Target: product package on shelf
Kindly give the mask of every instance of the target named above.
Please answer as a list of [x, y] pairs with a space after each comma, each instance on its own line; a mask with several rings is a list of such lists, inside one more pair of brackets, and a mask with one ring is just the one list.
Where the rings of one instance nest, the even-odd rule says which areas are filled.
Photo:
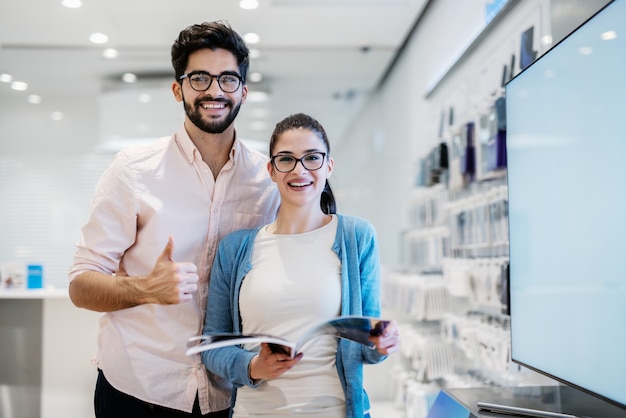
[[26, 289], [27, 278], [26, 265], [22, 263], [5, 263], [0, 266], [0, 290]]

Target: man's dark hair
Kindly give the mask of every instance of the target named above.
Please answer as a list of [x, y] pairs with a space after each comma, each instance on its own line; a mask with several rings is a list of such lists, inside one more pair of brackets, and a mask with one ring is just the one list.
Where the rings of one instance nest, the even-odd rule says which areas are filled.
[[233, 53], [236, 58], [241, 76], [244, 83], [246, 79], [249, 66], [249, 49], [239, 34], [232, 29], [228, 23], [221, 21], [214, 21], [195, 24], [182, 30], [171, 48], [171, 59], [177, 81], [181, 75], [183, 75], [187, 67], [189, 55], [194, 52], [201, 49], [208, 48], [212, 50], [220, 49], [224, 49]]

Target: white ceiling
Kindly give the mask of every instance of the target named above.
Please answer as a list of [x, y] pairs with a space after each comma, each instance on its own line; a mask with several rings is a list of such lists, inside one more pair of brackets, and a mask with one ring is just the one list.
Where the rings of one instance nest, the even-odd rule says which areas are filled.
[[[3, 0], [0, 4], [0, 73], [8, 73], [16, 80], [28, 83], [28, 91], [12, 91], [9, 83], [0, 83], [0, 101], [23, 104], [31, 93], [40, 95], [44, 103], [63, 113], [63, 100], [93, 95], [100, 106], [98, 142], [119, 138], [150, 138], [169, 135], [182, 120], [182, 105], [174, 101], [170, 88], [172, 71], [169, 54], [171, 45], [181, 29], [191, 24], [213, 20], [225, 20], [242, 35], [249, 32], [257, 33], [261, 40], [259, 44], [249, 46], [260, 51], [260, 56], [251, 61], [250, 72], [262, 72], [264, 79], [259, 85], [249, 82], [250, 91], [267, 91], [270, 99], [263, 103], [247, 101], [236, 124], [239, 135], [245, 139], [267, 141], [276, 122], [291, 113], [303, 111], [312, 114], [324, 124], [333, 142], [339, 139], [367, 94], [375, 89], [425, 6], [427, 0], [261, 0], [257, 10], [241, 10], [238, 0], [84, 0], [81, 8], [71, 9], [61, 6], [61, 0]], [[118, 82], [119, 76], [127, 71], [139, 75], [139, 82], [132, 86]], [[88, 39], [93, 32], [107, 33], [109, 40], [106, 45], [93, 45]], [[107, 47], [117, 48], [121, 53], [116, 60], [105, 60], [100, 53]], [[148, 93], [153, 97], [149, 103], [138, 103], [139, 93]]]

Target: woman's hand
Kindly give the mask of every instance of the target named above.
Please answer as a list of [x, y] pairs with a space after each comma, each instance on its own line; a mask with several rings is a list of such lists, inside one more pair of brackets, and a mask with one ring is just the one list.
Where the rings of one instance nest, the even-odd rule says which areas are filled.
[[386, 326], [378, 336], [372, 336], [368, 338], [375, 346], [374, 348], [380, 353], [384, 355], [388, 355], [398, 350], [400, 345], [400, 337], [399, 332], [396, 321], [391, 320]]
[[288, 370], [295, 366], [302, 358], [304, 354], [300, 353], [292, 359], [288, 354], [280, 353], [273, 353], [268, 344], [266, 343], [262, 343], [260, 352], [251, 360], [249, 368], [249, 375], [252, 381], [261, 380], [269, 380], [274, 379], [280, 376]]

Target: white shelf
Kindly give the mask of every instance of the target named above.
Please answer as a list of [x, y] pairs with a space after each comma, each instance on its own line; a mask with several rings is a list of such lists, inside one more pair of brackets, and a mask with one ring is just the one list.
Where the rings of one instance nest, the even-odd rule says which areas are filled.
[[0, 289], [0, 299], [64, 299], [69, 298], [68, 288], [58, 288], [50, 287], [52, 288], [34, 289]]

